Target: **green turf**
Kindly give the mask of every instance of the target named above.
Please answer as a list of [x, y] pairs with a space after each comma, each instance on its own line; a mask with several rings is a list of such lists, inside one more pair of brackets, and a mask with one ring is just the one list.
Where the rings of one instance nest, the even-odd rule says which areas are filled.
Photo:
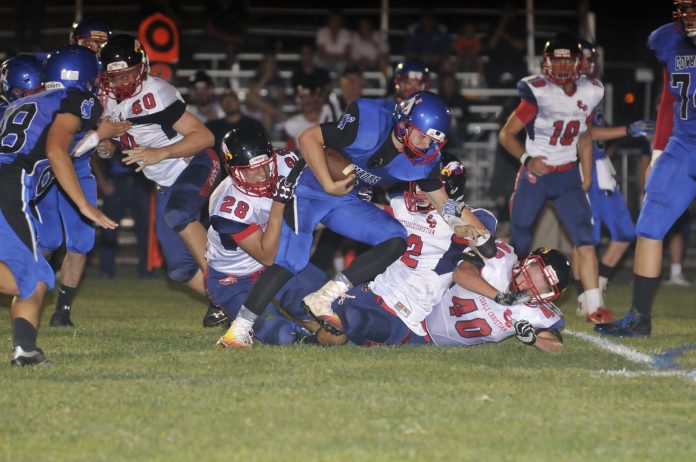
[[[73, 309], [77, 330], [42, 328], [38, 342], [54, 362], [51, 367], [11, 368], [5, 358], [0, 364], [0, 461], [151, 461], [333, 460], [614, 461], [696, 461], [696, 380], [677, 376], [609, 376], [603, 370], [645, 371], [650, 369], [566, 335], [566, 350], [560, 354], [542, 354], [515, 341], [469, 348], [406, 347], [380, 348], [295, 346], [291, 347], [262, 346], [249, 351], [218, 350], [213, 346], [222, 331], [200, 328], [205, 304], [163, 280], [140, 281], [133, 278], [110, 281], [87, 278]], [[663, 288], [656, 301], [653, 338], [616, 341], [650, 355], [696, 341], [696, 303], [693, 289]], [[612, 285], [607, 302], [622, 313], [631, 292], [627, 283]], [[571, 293], [562, 303], [571, 331], [591, 332], [591, 328], [575, 316]], [[5, 321], [0, 324], [0, 341], [7, 352], [11, 342], [8, 309], [3, 309]], [[680, 369], [696, 369], [696, 351], [692, 350], [676, 361]], [[52, 307], [48, 305], [43, 319], [46, 325]]]

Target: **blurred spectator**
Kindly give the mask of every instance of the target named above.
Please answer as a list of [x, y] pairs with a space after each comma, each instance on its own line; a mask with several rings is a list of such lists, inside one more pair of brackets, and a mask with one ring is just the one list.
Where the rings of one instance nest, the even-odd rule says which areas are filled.
[[296, 93], [296, 103], [299, 113], [285, 121], [283, 126], [288, 138], [288, 149], [296, 152], [301, 150], [298, 139], [299, 135], [307, 128], [319, 124], [319, 115], [322, 103], [322, 88], [316, 88], [312, 89], [299, 87]]
[[349, 66], [344, 69], [341, 75], [339, 83], [340, 89], [340, 95], [333, 92], [328, 96], [328, 102], [323, 105], [319, 119], [319, 123], [338, 121], [341, 116], [345, 111], [348, 105], [362, 96], [363, 86], [363, 80], [362, 73], [358, 67], [354, 66]]
[[225, 113], [219, 101], [215, 98], [214, 91], [214, 84], [211, 78], [205, 71], [199, 70], [194, 75], [189, 78], [189, 89], [187, 110], [204, 123], [224, 117]]
[[387, 72], [389, 47], [384, 37], [381, 32], [375, 30], [372, 23], [369, 19], [364, 18], [359, 21], [357, 31], [353, 34], [351, 44], [351, 61], [363, 70], [378, 70], [383, 72]]
[[498, 23], [490, 36], [488, 47], [489, 60], [486, 67], [486, 79], [489, 86], [494, 87], [505, 85], [511, 85], [527, 75], [527, 67], [525, 62], [526, 40], [526, 26], [524, 22], [518, 15], [513, 3], [508, 2], [504, 6]]
[[[135, 167], [126, 166], [121, 160], [120, 151], [108, 159], [95, 157], [92, 161], [93, 169], [103, 202], [102, 208], [115, 222], [120, 222], [129, 210], [134, 223], [133, 230], [136, 236], [138, 265], [138, 275], [141, 279], [151, 275], [147, 268], [148, 258], [148, 236], [150, 205], [149, 195], [153, 184], [143, 176], [135, 173]], [[116, 260], [119, 250], [118, 238], [120, 228], [100, 230], [98, 243], [99, 251], [99, 264], [100, 276], [108, 278], [115, 278], [117, 269]]]
[[215, 137], [215, 142], [214, 149], [220, 154], [220, 144], [225, 134], [230, 130], [244, 126], [250, 126], [264, 133], [264, 128], [258, 120], [244, 115], [241, 111], [241, 104], [238, 96], [235, 91], [230, 89], [222, 96], [221, 103], [222, 108], [225, 114], [223, 118], [211, 121], [206, 124]]
[[331, 82], [331, 78], [328, 72], [325, 68], [316, 65], [316, 55], [313, 46], [306, 45], [301, 48], [300, 55], [300, 67], [293, 72], [291, 82], [293, 88], [303, 87], [304, 88], [321, 88], [324, 95], [328, 93]]
[[334, 72], [340, 73], [350, 59], [351, 32], [343, 27], [343, 21], [341, 13], [337, 11], [333, 11], [327, 16], [326, 25], [318, 30], [316, 38], [316, 44], [318, 51], [321, 65]]
[[455, 39], [452, 46], [452, 50], [456, 58], [456, 70], [462, 72], [476, 72], [483, 76], [484, 74], [484, 68], [481, 56], [482, 50], [482, 45], [480, 40], [476, 34], [476, 27], [474, 21], [465, 21], [461, 27], [459, 35]]
[[428, 10], [422, 10], [420, 17], [419, 22], [408, 27], [404, 45], [404, 52], [407, 58], [417, 59], [423, 62], [432, 69], [439, 70], [441, 65], [449, 56], [451, 48], [450, 38], [448, 34], [447, 27], [437, 22], [433, 13]]
[[205, 35], [204, 40], [206, 51], [221, 51], [227, 53], [227, 67], [232, 66], [240, 49], [247, 40], [247, 34], [248, 12], [244, 1], [238, 0], [205, 0]]
[[466, 132], [466, 128], [470, 120], [469, 103], [461, 94], [458, 82], [454, 75], [450, 73], [440, 74], [438, 92], [447, 105], [452, 115], [452, 124], [450, 132], [448, 134], [448, 147], [453, 147], [457, 148], [461, 147]]
[[286, 85], [285, 81], [279, 74], [277, 63], [275, 55], [270, 53], [264, 55], [260, 63], [255, 76], [252, 79], [247, 97], [245, 102], [250, 114], [261, 121], [267, 134], [273, 139], [277, 139], [278, 132], [276, 128], [285, 118], [282, 108], [286, 98]]

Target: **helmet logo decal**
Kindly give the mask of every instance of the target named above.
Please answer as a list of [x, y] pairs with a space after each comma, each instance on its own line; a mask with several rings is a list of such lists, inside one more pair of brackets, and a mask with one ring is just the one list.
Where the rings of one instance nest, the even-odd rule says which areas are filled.
[[257, 156], [250, 158], [249, 160], [249, 166], [252, 168], [268, 161], [269, 157], [265, 154]]
[[109, 63], [107, 66], [107, 71], [113, 71], [120, 70], [128, 68], [128, 64], [124, 61], [117, 61], [115, 62]]
[[553, 57], [556, 58], [571, 58], [571, 51], [568, 49], [557, 49], [553, 51]]
[[91, 115], [91, 112], [94, 105], [94, 100], [95, 99], [91, 98], [83, 101], [81, 105], [81, 117], [84, 119], [90, 119]]
[[346, 125], [355, 121], [356, 119], [355, 117], [347, 113], [345, 113], [341, 118], [337, 127], [338, 127], [339, 130], [343, 130], [346, 126]]
[[584, 111], [588, 111], [588, 105], [584, 104], [581, 100], [578, 100], [577, 103], [578, 108], [582, 109]]
[[60, 76], [61, 80], [70, 80], [75, 81], [79, 80], [79, 71], [62, 69], [60, 73]]

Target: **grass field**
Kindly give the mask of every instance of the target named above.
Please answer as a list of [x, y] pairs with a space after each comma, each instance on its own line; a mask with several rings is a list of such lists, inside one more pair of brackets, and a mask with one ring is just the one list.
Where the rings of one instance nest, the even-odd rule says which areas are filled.
[[[693, 289], [663, 287], [657, 298], [652, 338], [616, 340], [599, 346], [589, 326], [574, 315], [573, 291], [561, 306], [567, 314], [566, 350], [560, 354], [543, 354], [514, 340], [470, 348], [405, 347], [397, 348], [321, 347], [306, 345], [287, 347], [261, 346], [250, 351], [219, 350], [213, 345], [222, 332], [199, 327], [205, 305], [164, 280], [142, 281], [130, 277], [110, 282], [87, 277], [74, 307], [75, 330], [42, 328], [38, 343], [55, 363], [48, 367], [11, 368], [6, 357], [0, 364], [0, 461], [192, 461], [293, 460], [603, 461], [696, 461], [696, 348], [696, 299]], [[631, 294], [628, 283], [611, 285], [607, 302], [622, 313]], [[0, 347], [9, 352], [11, 341], [9, 311], [3, 298]], [[683, 346], [682, 355], [658, 355]], [[46, 326], [53, 303], [46, 308], [44, 319]], [[652, 366], [657, 357], [666, 368]]]

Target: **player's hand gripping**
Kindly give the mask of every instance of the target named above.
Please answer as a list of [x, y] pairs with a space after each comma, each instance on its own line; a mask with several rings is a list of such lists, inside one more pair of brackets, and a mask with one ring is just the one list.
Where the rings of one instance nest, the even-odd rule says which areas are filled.
[[272, 196], [273, 201], [286, 204], [292, 200], [300, 175], [306, 164], [305, 159], [299, 159], [287, 177], [281, 176], [277, 181], [274, 188]]
[[533, 327], [529, 321], [525, 320], [519, 320], [514, 322], [515, 335], [517, 339], [526, 345], [531, 346], [535, 344], [537, 336]]
[[443, 206], [442, 216], [455, 234], [459, 237], [475, 240], [490, 236], [480, 221], [468, 208], [464, 202], [457, 202], [450, 199]]
[[135, 148], [123, 151], [124, 156], [122, 160], [126, 165], [129, 165], [140, 162], [141, 164], [137, 167], [135, 171], [138, 172], [142, 171], [146, 166], [156, 164], [167, 158], [167, 154], [166, 151], [160, 148], [152, 148], [145, 147], [141, 148]]
[[508, 306], [512, 306], [526, 303], [531, 300], [531, 296], [525, 291], [511, 291], [509, 292], [500, 292], [496, 295], [494, 300], [499, 304]]
[[107, 117], [103, 117], [100, 121], [98, 128], [96, 130], [100, 140], [105, 140], [110, 138], [122, 136], [131, 128], [132, 124], [130, 121], [112, 121]]

